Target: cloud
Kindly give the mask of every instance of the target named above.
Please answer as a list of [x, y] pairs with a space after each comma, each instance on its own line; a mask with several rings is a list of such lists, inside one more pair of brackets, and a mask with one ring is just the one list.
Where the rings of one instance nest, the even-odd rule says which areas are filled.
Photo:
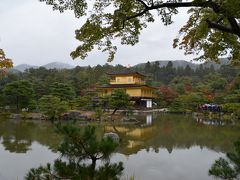
[[[79, 28], [83, 22], [79, 19], [75, 19], [73, 12], [66, 12], [62, 14], [56, 11], [52, 11], [51, 7], [39, 2], [38, 0], [26, 0], [20, 4], [18, 0], [1, 0], [0, 5], [0, 18], [1, 22], [0, 37], [0, 45], [6, 52], [8, 57], [11, 57], [16, 65], [18, 64], [25, 63], [37, 65], [42, 65], [54, 61], [58, 61], [81, 66], [89, 65], [106, 64], [107, 55], [99, 51], [95, 50], [91, 53], [89, 55], [86, 60], [79, 60], [71, 61], [70, 52], [76, 48], [79, 43], [74, 37], [75, 35], [75, 30]], [[154, 23], [149, 25], [148, 28], [143, 31], [140, 37], [140, 43], [134, 46], [119, 46], [115, 59], [112, 64], [132, 65], [150, 60], [168, 59], [192, 59], [192, 57], [185, 57], [182, 51], [172, 48], [172, 40], [177, 36], [180, 26], [182, 26], [187, 17], [186, 12], [184, 11], [177, 15], [173, 25], [167, 27], [163, 26], [159, 19]]]

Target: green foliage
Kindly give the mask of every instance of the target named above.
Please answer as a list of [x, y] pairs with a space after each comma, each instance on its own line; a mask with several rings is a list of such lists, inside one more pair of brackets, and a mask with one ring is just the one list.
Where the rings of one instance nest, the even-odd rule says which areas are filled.
[[237, 175], [235, 171], [233, 170], [228, 161], [222, 158], [219, 158], [219, 159], [214, 162], [216, 163], [214, 163], [209, 171], [209, 174], [222, 179], [226, 179], [228, 180], [235, 179]]
[[100, 77], [97, 83], [97, 84], [102, 85], [107, 85], [108, 84], [110, 80], [109, 76], [108, 76], [105, 74], [101, 76]]
[[220, 78], [217, 80], [212, 82], [211, 84], [211, 88], [217, 90], [221, 90], [225, 88], [227, 84], [227, 80], [224, 78]]
[[226, 101], [224, 102], [233, 103], [240, 103], [240, 90], [235, 90], [237, 91], [233, 91], [230, 95], [230, 93], [226, 96], [225, 96], [224, 100]]
[[100, 120], [101, 122], [102, 118], [103, 114], [104, 114], [104, 110], [102, 108], [98, 107], [96, 108], [95, 109], [95, 115], [96, 119]]
[[[149, 62], [141, 66], [131, 67], [130, 70], [135, 71], [139, 71], [149, 75], [147, 80], [147, 84], [157, 87], [157, 92], [158, 96], [154, 101], [162, 108], [168, 108], [170, 107], [178, 111], [185, 111], [185, 108], [191, 110], [192, 108], [185, 106], [190, 104], [182, 101], [187, 101], [188, 97], [175, 99], [183, 95], [187, 95], [191, 93], [199, 94], [203, 97], [204, 103], [216, 103], [220, 104], [231, 103], [240, 103], [240, 97], [239, 84], [240, 80], [239, 75], [240, 71], [236, 67], [230, 66], [223, 66], [219, 69], [215, 69], [211, 66], [200, 65], [194, 70], [193, 68], [190, 74], [188, 68], [179, 67], [175, 68], [171, 62], [167, 63], [167, 66], [160, 67], [160, 63], [156, 62], [152, 63]], [[100, 65], [93, 67], [80, 67], [78, 66], [73, 69], [63, 70], [48, 69], [42, 68], [34, 69], [30, 69], [22, 73], [15, 74], [9, 73], [7, 77], [0, 79], [0, 104], [3, 110], [5, 105], [16, 105], [16, 103], [12, 92], [7, 97], [3, 91], [7, 84], [19, 81], [18, 79], [23, 79], [31, 83], [29, 87], [34, 89], [32, 90], [27, 90], [28, 93], [33, 91], [32, 95], [28, 95], [21, 100], [21, 107], [28, 107], [29, 110], [38, 110], [39, 104], [39, 100], [42, 96], [49, 95], [57, 96], [62, 101], [67, 101], [71, 109], [94, 110], [99, 107], [106, 107], [108, 99], [103, 99], [103, 101], [97, 101], [96, 97], [97, 95], [96, 86], [98, 85], [107, 83], [106, 72], [125, 71], [127, 68], [120, 65], [113, 66], [106, 64], [102, 66]], [[120, 108], [126, 109], [125, 105], [119, 105]], [[114, 107], [110, 107], [115, 109], [113, 104], [109, 103]]]
[[210, 74], [206, 75], [206, 78], [209, 83], [209, 87], [214, 91], [226, 89], [225, 88], [227, 84], [227, 82], [226, 78], [221, 76], [221, 74], [214, 72], [216, 73], [208, 73]]
[[179, 95], [170, 106], [170, 111], [173, 112], [189, 112], [196, 111], [198, 105], [205, 103], [207, 101], [204, 97], [202, 93], [190, 92], [192, 93], [181, 95]]
[[192, 76], [177, 76], [175, 77], [174, 77], [170, 83], [170, 86], [174, 88], [172, 89], [175, 89], [179, 94], [183, 94], [187, 92], [188, 91], [190, 91], [185, 87], [190, 84], [191, 86], [192, 82], [192, 78], [189, 78]]
[[234, 143], [235, 150], [233, 151], [235, 152], [227, 153], [226, 155], [227, 159], [220, 158], [217, 160], [215, 162], [212, 166], [210, 170], [209, 169], [209, 174], [213, 176], [218, 178], [230, 180], [237, 179], [240, 173], [240, 141], [238, 141]]
[[41, 112], [42, 112], [51, 120], [55, 120], [59, 119], [60, 115], [65, 112], [69, 109], [68, 103], [64, 101], [61, 101], [61, 99], [57, 97], [50, 95], [44, 95], [44, 96], [40, 98], [39, 103], [39, 107]]
[[234, 80], [234, 84], [233, 88], [237, 90], [239, 90], [240, 88], [240, 73]]
[[16, 110], [19, 111], [21, 107], [22, 108], [27, 108], [30, 102], [33, 97], [33, 91], [32, 84], [28, 81], [22, 80], [20, 81], [14, 81], [10, 83], [6, 84], [6, 85], [3, 90], [4, 95], [6, 102], [6, 104], [11, 105], [16, 105]]
[[83, 96], [75, 98], [75, 104], [77, 108], [88, 110], [92, 110], [94, 105], [93, 106], [93, 101], [91, 100], [91, 96]]
[[223, 106], [223, 111], [231, 113], [234, 113], [239, 119], [240, 117], [240, 103], [225, 103]]
[[[229, 55], [233, 62], [239, 63], [240, 51], [239, 52], [240, 45], [239, 41], [240, 33], [240, 29], [238, 25], [240, 14], [239, 8], [240, 4], [239, 0], [230, 0], [226, 1], [216, 0], [212, 1], [196, 0], [189, 1], [185, 0], [152, 0], [154, 1], [146, 0], [129, 1], [123, 0], [96, 0], [91, 3], [85, 0], [39, 0], [53, 6], [54, 10], [58, 10], [62, 12], [69, 9], [74, 11], [76, 17], [86, 16], [86, 21], [76, 32], [76, 39], [82, 43], [70, 54], [74, 58], [79, 57], [83, 59], [87, 57], [88, 53], [96, 47], [103, 52], [108, 52], [109, 56], [107, 60], [112, 61], [117, 49], [114, 40], [118, 37], [120, 40], [121, 44], [134, 45], [139, 42], [139, 37], [142, 30], [148, 27], [148, 24], [154, 22], [156, 18], [160, 18], [165, 26], [173, 23], [172, 17], [178, 14], [177, 8], [184, 7], [191, 7], [188, 12], [189, 18], [186, 24], [179, 30], [179, 37], [174, 40], [174, 47], [179, 46], [180, 49], [184, 49], [186, 54], [191, 54], [205, 52], [197, 59], [204, 60], [211, 60], [218, 61], [218, 57], [224, 55]], [[152, 10], [157, 10], [158, 14], [155, 16]], [[89, 9], [92, 13], [88, 13]]]
[[[232, 67], [231, 65], [222, 65], [219, 70], [219, 73], [224, 76], [224, 75], [228, 75], [224, 77], [228, 80], [226, 81], [231, 81], [233, 79], [237, 77], [239, 67], [238, 69], [237, 65], [236, 67]], [[240, 89], [240, 86], [239, 87]]]
[[183, 103], [177, 98], [178, 99], [174, 100], [174, 102], [169, 106], [170, 112], [177, 113], [181, 113], [186, 112], [186, 107], [184, 107]]
[[62, 143], [59, 148], [59, 150], [64, 157], [69, 158], [73, 156], [74, 154], [78, 155], [77, 160], [78, 161], [88, 159], [94, 160], [103, 159], [108, 160], [108, 159], [112, 152], [116, 149], [117, 145], [117, 144], [112, 141], [112, 139], [108, 138], [107, 139], [103, 138], [99, 139], [98, 138], [95, 133], [95, 127], [91, 126], [88, 126], [82, 130], [81, 128], [74, 127], [72, 124], [71, 126], [67, 125], [69, 126], [64, 126], [58, 130], [65, 135], [65, 137]]
[[130, 104], [129, 105], [130, 101], [130, 98], [128, 94], [122, 89], [115, 89], [112, 93], [110, 98], [109, 99], [109, 104], [110, 108], [113, 108], [114, 109], [113, 114], [119, 109], [126, 109]]
[[74, 98], [75, 94], [75, 93], [70, 85], [62, 83], [54, 82], [56, 83], [53, 83], [50, 87], [50, 94], [57, 97], [61, 99], [61, 100], [68, 101]]
[[226, 95], [223, 93], [220, 93], [216, 94], [214, 98], [214, 102], [217, 104], [223, 104], [224, 102], [224, 100]]
[[29, 102], [28, 109], [29, 111], [38, 110], [38, 104], [36, 100], [35, 99], [31, 99]]
[[[185, 54], [199, 54], [201, 50], [205, 53], [196, 59], [203, 60], [207, 60], [205, 59], [211, 60], [218, 61], [218, 57], [221, 56], [228, 55], [233, 63], [239, 63], [239, 59], [240, 55], [238, 50], [240, 46], [239, 39], [239, 35], [228, 33], [218, 29], [217, 30], [208, 28], [218, 23], [214, 23], [216, 22], [222, 23], [222, 27], [226, 27], [230, 23], [228, 18], [230, 18], [228, 12], [235, 11], [234, 17], [239, 18], [239, 12], [236, 8], [231, 9], [227, 6], [222, 5], [227, 3], [229, 5], [233, 3], [239, 6], [240, 5], [238, 0], [233, 0], [229, 1], [225, 1], [225, 3], [222, 3], [215, 1], [213, 3], [222, 10], [218, 11], [213, 8], [192, 8], [187, 12], [191, 15], [186, 25], [180, 29], [179, 33], [184, 35], [180, 38], [175, 39], [174, 46], [178, 46], [183, 49], [185, 49]], [[229, 49], [231, 49], [229, 54]]]
[[192, 110], [196, 110], [198, 106], [199, 105], [204, 103], [205, 101], [206, 103], [206, 100], [203, 95], [204, 94], [198, 93], [191, 93], [184, 95], [180, 95], [178, 98], [179, 100], [184, 106], [185, 107], [188, 109]]
[[[94, 127], [88, 126], [84, 128], [78, 128], [73, 125], [58, 126], [58, 132], [64, 135], [64, 138], [58, 150], [61, 155], [61, 159], [56, 159], [52, 167], [49, 163], [46, 167], [41, 166], [38, 168], [30, 170], [25, 179], [76, 179], [119, 179], [120, 174], [123, 170], [123, 166], [121, 162], [112, 164], [109, 163], [109, 159], [110, 155], [114, 152], [118, 145], [110, 138], [97, 138]], [[104, 163], [96, 169], [96, 161], [99, 160], [106, 163]], [[87, 162], [90, 160], [90, 163]]]

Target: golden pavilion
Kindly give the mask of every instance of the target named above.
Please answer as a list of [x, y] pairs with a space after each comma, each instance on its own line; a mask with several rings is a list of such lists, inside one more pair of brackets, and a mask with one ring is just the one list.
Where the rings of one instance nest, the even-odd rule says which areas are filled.
[[111, 95], [112, 91], [115, 89], [124, 89], [126, 93], [130, 96], [132, 101], [135, 101], [135, 103], [142, 106], [143, 105], [148, 108], [152, 108], [152, 99], [156, 97], [157, 96], [153, 93], [156, 88], [146, 85], [145, 81], [146, 75], [142, 74], [143, 73], [126, 71], [125, 72], [115, 73], [107, 73], [110, 77], [110, 82], [108, 85], [96, 87], [99, 91], [101, 96], [103, 97], [107, 95]]

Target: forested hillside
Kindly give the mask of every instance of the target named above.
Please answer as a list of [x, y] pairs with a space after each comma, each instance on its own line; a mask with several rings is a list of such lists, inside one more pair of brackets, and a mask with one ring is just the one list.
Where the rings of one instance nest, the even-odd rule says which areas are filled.
[[[148, 75], [146, 84], [157, 87], [158, 98], [155, 100], [159, 107], [170, 107], [176, 111], [180, 111], [183, 109], [193, 109], [197, 104], [206, 103], [213, 103], [224, 104], [229, 107], [229, 111], [234, 111], [230, 108], [237, 109], [240, 101], [240, 83], [239, 68], [228, 65], [224, 65], [215, 70], [214, 66], [206, 67], [200, 65], [193, 69], [188, 65], [184, 67], [173, 68], [173, 64], [170, 60], [166, 66], [160, 66], [158, 61], [151, 63], [147, 63], [143, 66], [130, 67], [129, 69], [133, 71], [140, 71]], [[17, 103], [17, 109], [27, 107], [31, 105], [34, 109], [41, 97], [45, 95], [52, 95], [57, 96], [69, 102], [79, 97], [87, 94], [89, 90], [93, 90], [98, 85], [103, 85], [109, 83], [109, 78], [106, 73], [109, 72], [115, 72], [127, 69], [126, 67], [120, 65], [114, 66], [107, 64], [102, 66], [100, 65], [93, 67], [80, 67], [78, 66], [72, 69], [64, 69], [60, 70], [54, 69], [48, 69], [41, 67], [36, 69], [30, 68], [24, 72], [10, 73], [6, 76], [2, 77], [0, 82], [1, 100], [0, 102], [2, 107], [7, 105], [15, 107]]]

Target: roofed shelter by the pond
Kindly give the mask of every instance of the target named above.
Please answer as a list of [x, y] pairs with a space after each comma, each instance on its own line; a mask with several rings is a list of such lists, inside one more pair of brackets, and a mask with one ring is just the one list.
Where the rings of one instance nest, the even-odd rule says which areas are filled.
[[154, 93], [155, 88], [147, 85], [145, 81], [146, 75], [143, 74], [139, 72], [133, 71], [121, 71], [123, 72], [107, 73], [110, 77], [110, 81], [108, 85], [103, 86], [99, 86], [98, 88], [100, 92], [100, 96], [104, 96], [111, 95], [114, 89], [123, 89], [130, 96], [132, 101], [135, 101], [136, 104], [143, 105], [148, 108], [152, 108], [152, 99], [156, 97]]

